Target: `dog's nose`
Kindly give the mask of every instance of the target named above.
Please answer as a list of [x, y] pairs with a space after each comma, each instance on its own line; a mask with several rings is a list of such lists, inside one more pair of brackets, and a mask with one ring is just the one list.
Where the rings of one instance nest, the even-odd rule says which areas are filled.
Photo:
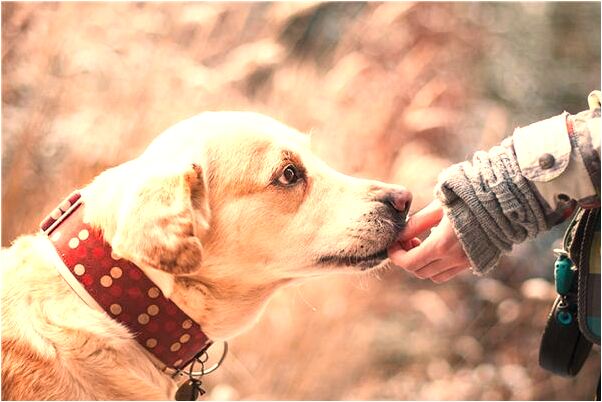
[[412, 201], [412, 193], [404, 189], [397, 189], [392, 191], [385, 195], [384, 202], [390, 205], [399, 212], [406, 213], [408, 212]]

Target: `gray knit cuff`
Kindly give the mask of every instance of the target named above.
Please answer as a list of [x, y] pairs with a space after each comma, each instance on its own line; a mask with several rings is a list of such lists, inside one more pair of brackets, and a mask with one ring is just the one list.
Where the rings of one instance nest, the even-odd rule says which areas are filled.
[[454, 165], [442, 172], [436, 190], [436, 196], [443, 204], [457, 236], [471, 263], [474, 272], [481, 274], [487, 272], [495, 266], [502, 253], [509, 252], [513, 245], [534, 237], [541, 232], [549, 229], [543, 207], [532, 184], [523, 177], [518, 166], [510, 137], [499, 146], [494, 147], [488, 152], [480, 151], [474, 154], [472, 162], [467, 161]]
[[459, 240], [461, 245], [471, 264], [471, 267], [474, 273], [481, 275], [486, 273], [495, 267], [501, 256], [501, 251], [489, 240], [486, 233], [481, 227], [475, 215], [461, 202], [456, 202], [447, 206], [446, 210], [446, 214], [450, 220], [455, 233]]

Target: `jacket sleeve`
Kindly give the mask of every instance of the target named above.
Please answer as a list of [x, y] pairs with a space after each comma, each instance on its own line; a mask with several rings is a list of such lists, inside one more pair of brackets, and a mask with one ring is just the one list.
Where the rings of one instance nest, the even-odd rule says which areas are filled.
[[515, 130], [514, 134], [487, 152], [481, 151], [474, 154], [472, 160], [453, 165], [441, 173], [435, 194], [442, 203], [457, 235], [476, 273], [483, 273], [493, 268], [502, 254], [511, 250], [513, 245], [534, 237], [566, 219], [572, 212], [577, 202], [584, 207], [600, 206], [600, 91], [595, 91], [589, 97], [590, 109], [574, 116], [567, 113]]
[[593, 91], [589, 98], [590, 110], [572, 116], [567, 113], [516, 130], [513, 137], [515, 151], [520, 168], [525, 177], [534, 183], [538, 191], [550, 207], [556, 208], [559, 199], [571, 198], [586, 208], [600, 206], [600, 91]]

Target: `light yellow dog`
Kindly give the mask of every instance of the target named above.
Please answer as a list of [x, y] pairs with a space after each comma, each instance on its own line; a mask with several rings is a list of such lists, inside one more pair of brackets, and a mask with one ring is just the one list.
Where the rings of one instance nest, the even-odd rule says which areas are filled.
[[[118, 254], [136, 264], [177, 306], [196, 321], [211, 340], [228, 340], [253, 324], [275, 290], [300, 279], [340, 272], [352, 272], [387, 266], [387, 249], [395, 240], [403, 227], [412, 195], [401, 187], [350, 177], [333, 170], [309, 151], [307, 136], [262, 115], [239, 112], [207, 112], [181, 122], [160, 135], [139, 158], [105, 171], [81, 191], [85, 206], [85, 221], [102, 231], [104, 238]], [[125, 328], [101, 311], [87, 305], [56, 271], [62, 261], [44, 233], [19, 237], [10, 248], [2, 250], [2, 399], [173, 399], [176, 383], [159, 369]]]

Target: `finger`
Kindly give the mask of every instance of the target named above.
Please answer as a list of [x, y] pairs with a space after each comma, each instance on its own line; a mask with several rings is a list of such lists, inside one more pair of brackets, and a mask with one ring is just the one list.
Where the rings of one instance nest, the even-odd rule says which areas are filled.
[[420, 245], [421, 244], [421, 240], [417, 238], [412, 238], [414, 239], [405, 240], [401, 242], [401, 246], [404, 250], [408, 251]]
[[417, 238], [407, 240], [394, 242], [394, 244], [390, 246], [388, 250], [389, 254], [394, 252], [396, 253], [404, 251], [408, 251], [420, 245], [422, 241], [421, 240]]
[[390, 258], [392, 254], [399, 254], [408, 250], [405, 247], [405, 242], [399, 241], [395, 241], [388, 249], [388, 254]]
[[418, 238], [414, 238], [410, 240], [411, 246], [411, 248], [414, 248], [420, 245], [422, 242], [423, 241]]
[[449, 270], [457, 266], [457, 261], [451, 261], [447, 258], [443, 258], [431, 262], [418, 270], [414, 271], [414, 275], [419, 278], [422, 279], [432, 278]]
[[431, 228], [439, 223], [443, 215], [443, 210], [439, 201], [435, 200], [421, 210], [412, 215], [407, 221], [405, 229], [402, 231], [400, 239], [405, 240], [413, 238]]
[[[389, 257], [393, 262], [396, 265], [408, 271], [413, 272], [420, 269], [431, 262], [438, 258], [435, 252], [435, 248], [436, 242], [433, 238], [433, 236], [429, 236], [418, 246], [407, 251], [402, 249], [400, 244], [398, 247], [391, 247], [389, 250]], [[394, 243], [399, 245], [399, 242]]]
[[459, 274], [464, 271], [469, 269], [469, 267], [462, 265], [464, 266], [458, 266], [450, 269], [435, 276], [431, 278], [432, 281], [436, 283], [441, 283], [445, 282]]

